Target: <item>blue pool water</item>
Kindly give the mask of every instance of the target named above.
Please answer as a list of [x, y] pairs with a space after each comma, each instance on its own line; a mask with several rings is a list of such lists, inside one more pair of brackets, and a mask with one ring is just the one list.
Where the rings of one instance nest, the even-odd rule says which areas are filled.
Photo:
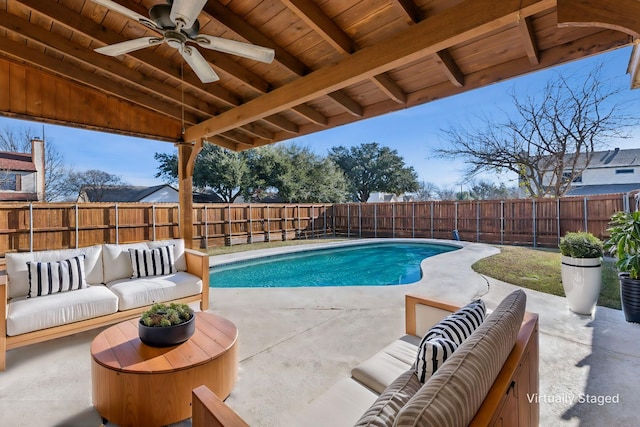
[[392, 285], [413, 283], [421, 278], [420, 264], [423, 259], [458, 249], [454, 246], [420, 243], [381, 243], [375, 244], [352, 245], [344, 247], [312, 250], [237, 262], [211, 268], [210, 276], [210, 287], [282, 287]]

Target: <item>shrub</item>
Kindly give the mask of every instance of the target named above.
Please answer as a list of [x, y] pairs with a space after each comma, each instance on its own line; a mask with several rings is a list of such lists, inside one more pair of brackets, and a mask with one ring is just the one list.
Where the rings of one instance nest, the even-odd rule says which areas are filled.
[[562, 255], [577, 258], [597, 258], [603, 256], [603, 242], [592, 234], [588, 232], [568, 232], [560, 241], [559, 247]]

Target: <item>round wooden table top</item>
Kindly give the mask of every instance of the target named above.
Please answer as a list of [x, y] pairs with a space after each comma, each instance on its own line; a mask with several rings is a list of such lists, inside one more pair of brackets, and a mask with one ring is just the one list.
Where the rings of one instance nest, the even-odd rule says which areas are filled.
[[139, 340], [138, 327], [139, 318], [132, 319], [113, 326], [100, 333], [93, 341], [91, 345], [91, 354], [94, 360], [101, 365], [112, 370], [130, 373], [155, 373], [170, 372], [190, 368], [197, 365], [205, 363], [220, 356], [233, 346], [237, 339], [238, 333], [236, 326], [227, 319], [208, 312], [196, 312], [196, 329], [194, 334], [189, 340], [176, 346], [160, 348], [147, 346]]

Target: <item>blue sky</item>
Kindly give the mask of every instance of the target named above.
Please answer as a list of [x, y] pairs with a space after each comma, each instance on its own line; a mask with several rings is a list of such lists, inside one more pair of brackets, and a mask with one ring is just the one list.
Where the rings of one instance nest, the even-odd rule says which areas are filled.
[[[319, 154], [326, 154], [331, 147], [339, 145], [349, 146], [373, 142], [396, 149], [408, 165], [413, 166], [421, 180], [432, 182], [441, 187], [458, 188], [463, 178], [464, 163], [457, 161], [434, 159], [431, 150], [443, 143], [441, 130], [457, 124], [465, 126], [487, 115], [497, 117], [513, 110], [508, 94], [510, 90], [532, 94], [543, 87], [546, 81], [558, 70], [571, 74], [591, 69], [601, 61], [604, 65], [604, 76], [608, 79], [620, 81], [623, 87], [629, 87], [630, 80], [626, 72], [631, 48], [625, 48], [551, 69], [539, 72], [412, 108], [290, 140], [309, 147]], [[30, 127], [41, 133], [44, 127], [45, 138], [52, 141], [63, 156], [65, 162], [76, 170], [100, 169], [119, 176], [132, 185], [153, 185], [163, 183], [154, 177], [158, 165], [154, 158], [154, 153], [161, 152], [169, 153], [175, 150], [171, 143], [143, 139], [0, 117], [0, 127], [10, 126], [15, 128]], [[612, 146], [623, 148], [640, 148], [640, 128], [627, 140], [612, 141]], [[640, 109], [640, 90], [624, 90], [624, 99], [633, 102], [633, 108]], [[508, 186], [514, 185], [512, 175], [498, 176], [478, 176], [478, 178], [504, 183]]]

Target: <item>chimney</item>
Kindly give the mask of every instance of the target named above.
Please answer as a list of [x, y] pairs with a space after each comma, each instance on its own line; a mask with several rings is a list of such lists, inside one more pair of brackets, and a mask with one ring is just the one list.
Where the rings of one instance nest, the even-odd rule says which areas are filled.
[[37, 138], [31, 139], [31, 157], [36, 169], [36, 185], [37, 201], [45, 201], [45, 158], [44, 141]]

